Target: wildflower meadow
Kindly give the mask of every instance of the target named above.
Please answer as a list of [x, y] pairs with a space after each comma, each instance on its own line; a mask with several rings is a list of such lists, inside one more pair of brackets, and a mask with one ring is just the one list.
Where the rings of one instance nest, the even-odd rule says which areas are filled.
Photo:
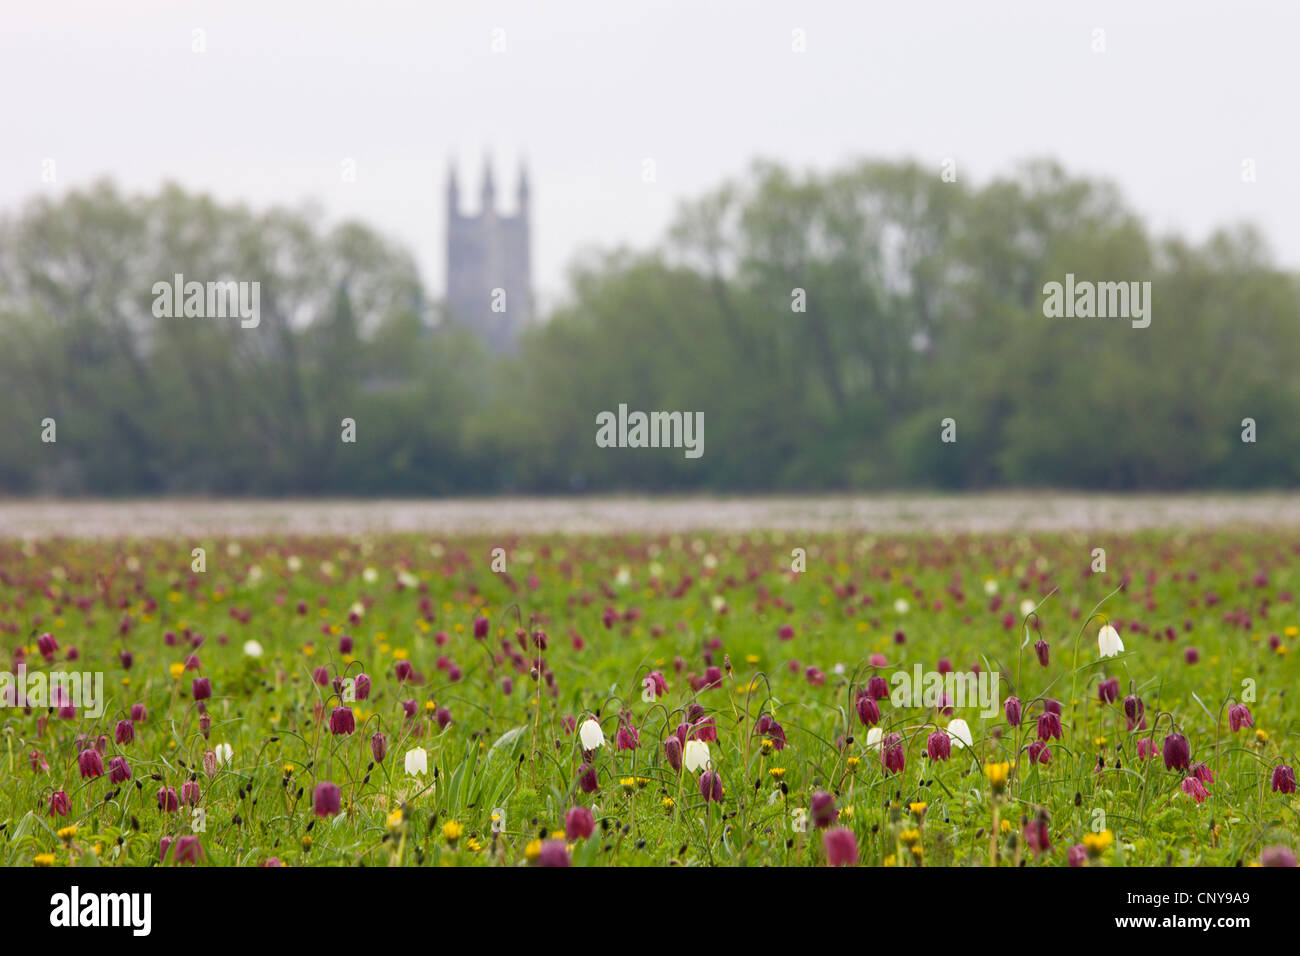
[[1300, 536], [1288, 531], [1145, 532], [1119, 535], [870, 535], [760, 532], [511, 537], [400, 535], [316, 537], [40, 539], [0, 541], [0, 623], [9, 657], [1, 691], [0, 851], [7, 867], [454, 867], [645, 866], [1078, 867], [1295, 865], [1300, 798], [1296, 795]]

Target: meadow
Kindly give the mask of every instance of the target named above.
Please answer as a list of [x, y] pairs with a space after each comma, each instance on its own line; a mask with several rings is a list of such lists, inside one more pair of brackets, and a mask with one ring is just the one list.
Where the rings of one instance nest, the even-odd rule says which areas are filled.
[[[0, 854], [5, 866], [492, 866], [553, 865], [1176, 866], [1295, 865], [1300, 799], [1295, 795], [1299, 532], [1213, 531], [1106, 534], [1103, 571], [1094, 534], [720, 533], [505, 536], [409, 534], [0, 541], [0, 616], [10, 676], [1, 693]], [[958, 674], [996, 693], [990, 709], [969, 698], [899, 699], [892, 692], [917, 673], [950, 690]], [[56, 672], [103, 676], [96, 700], [73, 700], [46, 679]]]

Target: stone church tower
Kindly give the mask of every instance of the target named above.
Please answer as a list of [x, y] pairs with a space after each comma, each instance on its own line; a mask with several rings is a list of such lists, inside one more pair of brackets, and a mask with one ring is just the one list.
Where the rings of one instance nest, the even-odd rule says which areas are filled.
[[458, 182], [454, 165], [449, 168], [447, 187], [447, 306], [451, 318], [472, 328], [496, 352], [514, 351], [518, 335], [533, 317], [530, 246], [529, 189], [526, 172], [521, 165], [515, 214], [507, 216], [497, 210], [495, 186], [490, 162], [485, 161], [478, 215], [462, 215]]

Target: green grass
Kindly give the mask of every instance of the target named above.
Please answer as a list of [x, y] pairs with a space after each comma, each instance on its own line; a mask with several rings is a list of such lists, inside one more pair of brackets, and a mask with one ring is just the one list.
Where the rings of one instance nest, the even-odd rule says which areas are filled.
[[[158, 865], [161, 839], [193, 833], [194, 807], [160, 811], [158, 789], [197, 782], [203, 829], [197, 833], [206, 865], [523, 865], [563, 826], [571, 806], [593, 810], [595, 834], [566, 842], [573, 865], [824, 865], [820, 833], [791, 826], [817, 790], [829, 791], [865, 865], [1065, 865], [1070, 846], [1090, 841], [1103, 848], [1092, 865], [1230, 865], [1255, 863], [1267, 846], [1296, 847], [1298, 798], [1271, 790], [1272, 767], [1296, 764], [1297, 608], [1299, 536], [1258, 533], [1107, 536], [896, 537], [702, 534], [676, 537], [543, 537], [508, 540], [416, 537], [0, 543], [0, 622], [33, 671], [92, 671], [104, 674], [104, 714], [63, 719], [43, 708], [1, 710], [0, 845], [5, 865]], [[900, 735], [906, 768], [888, 774], [857, 715], [854, 699], [870, 675], [935, 669], [939, 660], [1001, 674], [1000, 699], [1013, 693], [1025, 703], [1022, 727], [961, 708], [975, 739], [944, 762], [926, 759], [926, 739], [951, 717], [882, 700], [880, 728]], [[726, 791], [721, 804], [703, 801], [696, 774], [673, 770], [662, 745], [696, 702], [716, 721], [709, 755]], [[1165, 769], [1160, 743], [1176, 727], [1214, 777], [1201, 804], [1180, 789], [1187, 773]], [[331, 735], [328, 717], [340, 698], [311, 677], [323, 665], [331, 677], [369, 675], [370, 698], [352, 704], [356, 733]], [[119, 786], [78, 772], [78, 735], [107, 736], [102, 762], [124, 755], [133, 777]], [[600, 790], [587, 794], [577, 785], [582, 749], [563, 719], [597, 716], [608, 744], [592, 755]], [[1061, 701], [1063, 733], [1045, 767], [1026, 758], [1043, 696]], [[1148, 729], [1127, 730], [1121, 703], [1101, 703], [1097, 685], [1109, 676], [1144, 702]], [[313, 789], [323, 780], [341, 788], [342, 813], [319, 818], [313, 811]], [[1038, 855], [1023, 842], [1023, 821], [1045, 817], [1052, 848]], [[1104, 617], [1121, 632], [1125, 653], [1099, 660], [1097, 634]], [[148, 709], [131, 744], [115, 744], [114, 728], [138, 702]], [[206, 735], [191, 690], [198, 675], [211, 679]], [[1245, 698], [1255, 727], [1231, 732], [1226, 706]], [[694, 691], [688, 678], [704, 676], [707, 656], [724, 673], [719, 687]], [[647, 703], [640, 682], [654, 669], [666, 676], [667, 694]], [[403, 758], [413, 747], [427, 750], [428, 774], [407, 775]], [[1005, 792], [994, 795], [985, 766], [1012, 763]], [[753, 730], [762, 714], [780, 722], [786, 747]], [[639, 748], [614, 749], [620, 721], [639, 731]], [[210, 774], [203, 755], [229, 743], [234, 757]], [[71, 815], [50, 816], [51, 794], [66, 791]], [[58, 640], [52, 665], [36, 649], [40, 633]], [[398, 683], [398, 661], [407, 660], [424, 683]], [[1106, 546], [1108, 571], [1089, 574], [1095, 546]], [[1050, 646], [1050, 664], [1040, 667], [1032, 645], [1041, 636]], [[387, 759], [373, 761], [371, 736], [387, 735]], [[191, 548], [206, 548], [206, 571], [191, 572]], [[806, 573], [791, 572], [793, 548], [807, 549]], [[1022, 601], [1040, 608], [1026, 638]], [[495, 547], [504, 548], [507, 574], [491, 570]], [[1154, 741], [1155, 759], [1138, 759], [1141, 739]], [[486, 640], [472, 637], [478, 616], [490, 621]], [[545, 632], [539, 679], [533, 634]], [[192, 652], [201, 668], [173, 676]], [[402, 701], [415, 700], [417, 717], [405, 718]]]

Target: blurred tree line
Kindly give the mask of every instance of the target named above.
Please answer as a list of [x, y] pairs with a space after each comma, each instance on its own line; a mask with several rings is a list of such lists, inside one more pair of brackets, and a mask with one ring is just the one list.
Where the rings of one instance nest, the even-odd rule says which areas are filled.
[[[980, 188], [949, 182], [913, 163], [866, 162], [826, 174], [799, 174], [767, 162], [682, 208], [659, 248], [594, 254], [573, 265], [567, 301], [524, 336], [517, 356], [492, 356], [462, 327], [436, 322], [409, 252], [355, 223], [325, 230], [313, 209], [255, 212], [169, 187], [152, 196], [124, 196], [110, 184], [34, 203], [0, 221], [0, 491], [77, 494], [427, 494], [630, 489], [762, 491], [1039, 486], [1112, 489], [1291, 485], [1300, 472], [1300, 282], [1274, 265], [1262, 237], [1248, 227], [1219, 232], [1202, 244], [1152, 235], [1110, 184], [1071, 177], [1050, 161], [1030, 163]], [[598, 449], [595, 415], [619, 406], [705, 413], [705, 455], [687, 460], [679, 449]], [[1152, 325], [1135, 330], [1126, 319], [1044, 318], [1043, 285], [1068, 273], [1080, 280], [1152, 282]], [[245, 330], [237, 319], [156, 318], [152, 287], [178, 273], [189, 279], [261, 282], [261, 324]], [[343, 418], [356, 420], [356, 444], [339, 440]], [[945, 418], [956, 420], [956, 443], [939, 440]], [[1256, 421], [1257, 443], [1241, 441], [1244, 418]], [[45, 418], [56, 420], [57, 442], [41, 442]]]

